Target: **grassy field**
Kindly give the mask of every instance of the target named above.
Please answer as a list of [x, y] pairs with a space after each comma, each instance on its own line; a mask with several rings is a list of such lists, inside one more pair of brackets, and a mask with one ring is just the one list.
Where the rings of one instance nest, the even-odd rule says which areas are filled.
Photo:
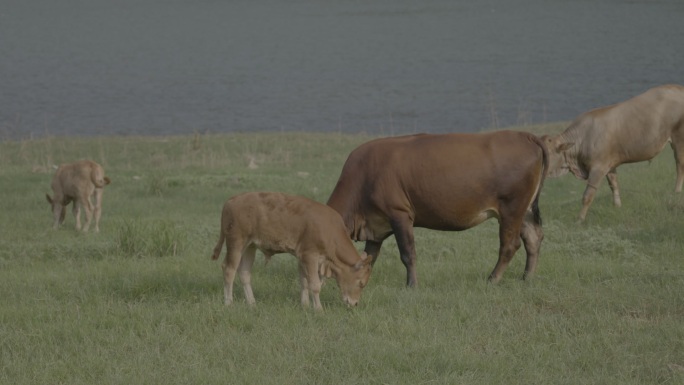
[[[277, 255], [266, 267], [260, 254], [252, 274], [257, 307], [246, 306], [240, 285], [236, 287], [236, 302], [231, 308], [223, 307], [220, 263], [209, 259], [218, 236], [220, 210], [226, 198], [245, 191], [266, 190], [299, 194], [325, 203], [350, 149], [372, 137], [363, 135], [293, 133], [205, 135], [155, 138], [127, 137], [71, 139], [57, 137], [0, 144], [0, 384], [618, 384], [684, 384], [684, 195], [673, 193], [675, 174], [670, 146], [652, 162], [620, 167], [623, 207], [616, 210], [604, 181], [584, 225], [575, 222], [585, 184], [571, 176], [546, 181], [541, 200], [545, 237], [536, 278], [523, 282], [524, 251], [520, 250], [499, 285], [485, 282], [497, 259], [497, 222], [493, 220], [460, 234], [417, 229], [419, 288], [405, 289], [405, 272], [392, 237], [386, 242], [358, 308], [345, 308], [333, 280], [320, 293], [326, 311], [319, 313], [299, 307], [297, 262], [291, 255]], [[46, 195], [55, 164], [88, 157], [102, 164], [113, 183], [105, 189], [101, 233], [75, 233], [71, 211], [63, 227], [53, 232]], [[526, 128], [535, 132], [560, 132], [561, 124]]]

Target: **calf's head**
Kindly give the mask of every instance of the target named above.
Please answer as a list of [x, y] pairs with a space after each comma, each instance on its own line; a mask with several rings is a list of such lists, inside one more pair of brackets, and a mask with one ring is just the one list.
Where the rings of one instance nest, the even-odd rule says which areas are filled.
[[548, 163], [549, 171], [548, 176], [553, 178], [561, 176], [569, 172], [571, 167], [567, 160], [567, 151], [575, 144], [570, 142], [565, 142], [561, 136], [557, 136], [553, 137], [545, 134], [541, 139], [547, 148], [549, 162]]
[[338, 265], [328, 261], [320, 266], [320, 275], [327, 277], [334, 277], [339, 287], [343, 301], [349, 306], [356, 306], [360, 299], [363, 289], [368, 282], [371, 274], [372, 266], [372, 258], [369, 258], [365, 252], [362, 252], [360, 261], [353, 265], [342, 264]]

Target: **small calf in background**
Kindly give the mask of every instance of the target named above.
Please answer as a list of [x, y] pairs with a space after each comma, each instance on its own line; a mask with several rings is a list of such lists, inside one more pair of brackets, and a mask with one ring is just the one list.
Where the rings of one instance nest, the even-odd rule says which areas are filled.
[[103, 187], [111, 183], [110, 179], [104, 175], [104, 169], [98, 163], [88, 160], [82, 160], [73, 163], [63, 164], [59, 166], [52, 180], [51, 186], [54, 196], [46, 195], [47, 200], [51, 205], [54, 218], [53, 228], [56, 229], [64, 222], [67, 205], [73, 201], [72, 210], [76, 220], [76, 230], [81, 230], [80, 211], [82, 206], [85, 211], [86, 221], [82, 231], [88, 232], [93, 214], [95, 218], [95, 231], [99, 233], [99, 222], [101, 214]]
[[301, 304], [308, 307], [310, 294], [316, 310], [322, 309], [319, 295], [323, 278], [332, 276], [336, 279], [344, 302], [353, 307], [359, 302], [362, 290], [367, 283], [371, 273], [371, 260], [363, 252], [360, 256], [350, 238], [340, 215], [330, 207], [307, 198], [272, 192], [250, 192], [233, 197], [225, 202], [222, 212], [220, 237], [211, 258], [217, 260], [225, 241], [226, 256], [222, 266], [224, 274], [224, 298], [226, 306], [233, 302], [233, 281], [238, 271], [248, 305], [253, 305], [255, 301], [251, 285], [251, 270], [257, 249], [262, 250], [267, 260], [276, 253], [290, 253], [298, 258], [301, 290]]

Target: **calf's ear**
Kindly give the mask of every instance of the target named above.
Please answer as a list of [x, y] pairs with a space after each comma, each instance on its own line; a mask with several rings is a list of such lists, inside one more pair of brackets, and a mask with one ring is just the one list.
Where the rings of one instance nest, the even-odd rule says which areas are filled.
[[358, 271], [359, 270], [368, 265], [371, 265], [372, 261], [372, 257], [370, 259], [365, 251], [360, 254], [361, 260], [354, 265], [354, 269]]
[[48, 202], [48, 203], [53, 204], [53, 200], [52, 199], [49, 195], [49, 194], [46, 193], [46, 198]]
[[319, 265], [319, 276], [323, 277], [330, 278], [333, 276], [333, 272], [332, 268], [330, 264], [326, 262], [324, 262]]

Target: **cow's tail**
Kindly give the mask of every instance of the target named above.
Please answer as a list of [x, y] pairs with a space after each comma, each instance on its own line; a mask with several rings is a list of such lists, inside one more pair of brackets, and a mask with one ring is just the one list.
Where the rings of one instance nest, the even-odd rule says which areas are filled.
[[213, 251], [213, 253], [211, 257], [212, 260], [217, 260], [220, 254], [222, 249], [225, 242], [225, 235], [222, 227], [219, 239]]
[[542, 224], [542, 220], [538, 204], [544, 182], [548, 175], [549, 169], [549, 163], [548, 150], [543, 140], [536, 136], [531, 134], [530, 136], [533, 142], [539, 146], [542, 152], [542, 173], [540, 181], [531, 207], [533, 215], [534, 222], [540, 225]]

